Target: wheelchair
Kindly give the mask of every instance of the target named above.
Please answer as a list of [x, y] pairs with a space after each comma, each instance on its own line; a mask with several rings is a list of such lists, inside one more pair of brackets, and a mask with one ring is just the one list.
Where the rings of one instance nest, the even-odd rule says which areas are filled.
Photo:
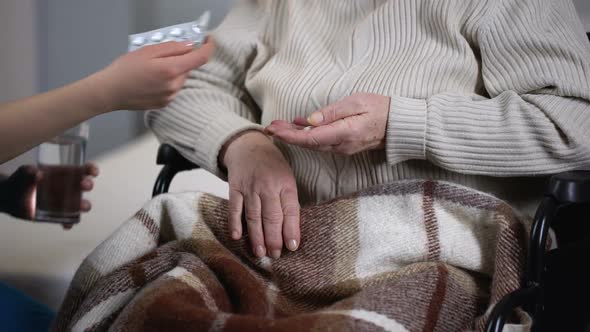
[[[515, 309], [521, 307], [532, 317], [532, 332], [557, 331], [579, 331], [590, 332], [590, 174], [590, 170], [560, 173], [551, 177], [543, 199], [536, 212], [530, 234], [525, 274], [522, 287], [507, 295], [494, 306], [486, 325], [485, 332], [500, 332], [513, 314]], [[163, 166], [156, 180], [153, 190], [153, 197], [167, 192], [174, 177], [179, 172], [200, 168], [185, 158], [169, 144], [162, 144], [158, 151], [156, 163]], [[554, 230], [557, 247], [549, 249], [548, 236], [550, 227]]]

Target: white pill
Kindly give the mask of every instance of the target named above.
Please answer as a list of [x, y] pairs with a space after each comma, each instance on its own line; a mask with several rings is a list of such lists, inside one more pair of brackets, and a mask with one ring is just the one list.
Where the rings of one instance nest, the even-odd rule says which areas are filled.
[[161, 42], [164, 38], [164, 37], [163, 33], [159, 32], [155, 32], [151, 37], [151, 40], [154, 42]]
[[196, 34], [201, 34], [202, 32], [201, 27], [197, 24], [193, 24], [191, 27], [192, 31]]
[[308, 131], [312, 129], [314, 127], [312, 126], [308, 126], [303, 129], [303, 130]]
[[169, 33], [170, 36], [175, 37], [179, 37], [183, 35], [184, 34], [184, 30], [180, 28], [173, 28]]
[[136, 37], [132, 40], [132, 44], [135, 46], [139, 46], [143, 45], [146, 41], [144, 37]]

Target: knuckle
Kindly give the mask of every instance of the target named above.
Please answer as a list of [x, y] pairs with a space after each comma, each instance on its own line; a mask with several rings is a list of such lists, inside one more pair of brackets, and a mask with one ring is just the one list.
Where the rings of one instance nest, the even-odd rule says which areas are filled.
[[261, 211], [259, 207], [250, 206], [246, 205], [245, 209], [247, 214], [251, 216], [255, 216], [254, 215], [259, 217], [261, 213]]
[[334, 107], [330, 107], [327, 111], [325, 115], [326, 118], [331, 121], [335, 120], [337, 117], [337, 112], [338, 114], [337, 108], [335, 105]]
[[290, 203], [291, 204], [286, 204], [283, 208], [283, 212], [284, 216], [291, 217], [295, 217], [299, 216], [300, 212], [300, 208], [299, 205]]
[[232, 177], [230, 177], [228, 183], [230, 193], [231, 192], [242, 195], [246, 193], [244, 192], [240, 181], [238, 180], [234, 180], [234, 178]]
[[254, 183], [253, 182], [252, 187], [251, 191], [257, 193], [264, 193], [271, 192], [275, 191], [273, 189], [275, 185], [274, 183], [277, 179], [274, 180], [271, 178], [264, 177], [259, 179]]
[[239, 206], [235, 205], [230, 205], [228, 208], [228, 210], [229, 214], [233, 216], [241, 214], [242, 210], [243, 209]]
[[297, 188], [294, 180], [292, 176], [284, 180], [284, 185], [282, 190], [282, 194], [283, 196], [292, 197], [297, 197]]
[[254, 216], [254, 215], [247, 213], [246, 216], [246, 223], [249, 225], [259, 225], [261, 221], [259, 215]]
[[271, 225], [278, 225], [282, 224], [283, 220], [283, 216], [282, 211], [278, 211], [274, 212], [269, 212], [265, 213], [262, 217], [263, 221], [264, 224]]

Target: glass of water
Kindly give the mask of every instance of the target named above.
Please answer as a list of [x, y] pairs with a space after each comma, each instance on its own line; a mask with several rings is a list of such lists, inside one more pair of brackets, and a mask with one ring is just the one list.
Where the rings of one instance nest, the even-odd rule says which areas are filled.
[[48, 222], [60, 223], [64, 225], [72, 225], [80, 221], [80, 208], [82, 197], [81, 183], [85, 175], [86, 148], [89, 132], [89, 124], [83, 123], [40, 145], [38, 149], [38, 167], [41, 173], [41, 178], [37, 185], [36, 202], [36, 220]]

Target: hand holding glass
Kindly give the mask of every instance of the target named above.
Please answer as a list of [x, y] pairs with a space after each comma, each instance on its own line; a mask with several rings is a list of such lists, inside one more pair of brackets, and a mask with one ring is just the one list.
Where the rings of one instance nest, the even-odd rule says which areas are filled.
[[38, 151], [38, 166], [41, 173], [41, 178], [37, 184], [36, 203], [36, 219], [40, 221], [60, 223], [67, 225], [78, 223], [80, 219], [80, 209], [82, 197], [81, 183], [85, 175], [86, 145], [88, 139], [89, 127], [85, 123], [67, 131], [51, 140], [40, 145]]

